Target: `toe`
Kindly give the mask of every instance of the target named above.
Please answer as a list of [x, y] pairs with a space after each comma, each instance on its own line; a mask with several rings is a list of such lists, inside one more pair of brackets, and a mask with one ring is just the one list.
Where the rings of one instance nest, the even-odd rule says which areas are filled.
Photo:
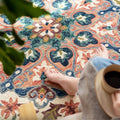
[[105, 51], [106, 49], [106, 47], [102, 44], [101, 43], [100, 47], [102, 51]]
[[101, 53], [101, 48], [98, 48], [97, 51], [98, 54]]

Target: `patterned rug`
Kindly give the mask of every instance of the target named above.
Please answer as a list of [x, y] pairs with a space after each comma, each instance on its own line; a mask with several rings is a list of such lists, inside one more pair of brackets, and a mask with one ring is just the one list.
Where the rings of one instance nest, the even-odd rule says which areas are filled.
[[95, 51], [101, 43], [105, 45], [109, 52], [109, 58], [111, 59], [120, 60], [120, 0], [26, 0], [28, 1], [32, 1], [34, 6], [38, 6], [44, 8], [52, 14], [32, 19], [26, 16], [17, 19], [14, 25], [15, 30], [22, 39], [26, 41], [24, 46], [21, 47], [14, 43], [13, 37], [11, 33], [11, 26], [9, 21], [5, 15], [0, 14], [0, 29], [5, 30], [11, 39], [12, 45], [16, 48], [24, 51], [26, 56], [24, 62], [22, 66], [18, 66], [15, 72], [11, 76], [7, 76], [3, 71], [2, 64], [0, 64], [0, 119], [19, 120], [19, 106], [24, 103], [33, 102], [36, 110], [37, 115], [40, 120], [54, 120], [60, 117], [62, 117], [79, 112], [78, 106], [80, 105], [80, 101], [77, 95], [75, 96], [69, 96], [65, 91], [58, 89], [52, 87], [45, 84], [45, 79], [46, 77], [43, 71], [43, 67], [53, 68], [58, 70], [64, 74], [71, 76], [80, 77], [80, 74], [84, 67], [87, 61], [93, 56]]

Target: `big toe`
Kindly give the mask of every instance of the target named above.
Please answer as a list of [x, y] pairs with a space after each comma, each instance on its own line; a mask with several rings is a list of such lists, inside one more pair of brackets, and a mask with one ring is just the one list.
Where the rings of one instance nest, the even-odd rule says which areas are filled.
[[107, 51], [107, 48], [102, 44], [101, 43], [100, 48], [102, 51]]

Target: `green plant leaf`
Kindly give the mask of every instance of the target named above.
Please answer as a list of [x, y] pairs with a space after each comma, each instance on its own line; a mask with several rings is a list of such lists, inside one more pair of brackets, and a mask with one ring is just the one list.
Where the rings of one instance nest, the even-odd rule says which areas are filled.
[[2, 48], [5, 52], [7, 48], [6, 46], [6, 43], [2, 40], [0, 38], [0, 48]]
[[3, 37], [5, 33], [1, 31], [0, 32], [0, 36], [2, 36]]
[[13, 28], [12, 34], [14, 35], [15, 39], [15, 40], [19, 45], [23, 45], [24, 43], [24, 41], [20, 39], [20, 38], [16, 33], [14, 29]]
[[5, 33], [3, 37], [6, 38], [10, 43], [10, 38], [8, 37], [6, 33]]
[[8, 47], [6, 53], [14, 63], [16, 65], [22, 65], [23, 62], [25, 57], [24, 52], [21, 52], [11, 47]]
[[[4, 6], [7, 6], [4, 8], [7, 8], [6, 12], [7, 11], [8, 11], [13, 14], [15, 14], [13, 15], [17, 18], [23, 16], [29, 16], [33, 18], [34, 17], [38, 17], [42, 15], [49, 14], [49, 12], [45, 10], [40, 8], [41, 7], [33, 7], [33, 3], [32, 2], [28, 2], [24, 0], [4, 0]], [[11, 16], [8, 16], [9, 19], [12, 19]], [[13, 24], [13, 19], [12, 22]]]
[[16, 21], [16, 17], [13, 13], [8, 10], [7, 6], [3, 5], [5, 6], [0, 7], [0, 14], [2, 14], [6, 15], [9, 20], [12, 24]]
[[0, 37], [3, 37], [4, 40], [6, 38], [9, 42], [10, 40], [11, 39], [7, 36], [6, 32], [4, 32], [0, 31]]
[[44, 9], [42, 9], [38, 7], [34, 7], [33, 8], [32, 3], [27, 3], [26, 2], [25, 7], [26, 14], [32, 18], [34, 17], [38, 17], [42, 15], [51, 14], [49, 12]]
[[0, 48], [0, 61], [2, 61], [3, 69], [7, 75], [10, 75], [14, 72], [16, 68], [14, 63], [7, 55], [4, 51], [4, 50]]
[[[14, 24], [17, 18], [23, 16], [30, 16], [31, 18], [36, 17], [38, 17], [42, 15], [48, 14], [50, 13], [45, 10], [38, 7], [33, 8], [33, 4], [32, 2], [28, 2], [24, 0], [3, 0], [3, 6], [0, 6], [0, 14], [3, 14], [7, 16], [7, 17], [11, 23], [12, 24]], [[21, 65], [23, 63], [24, 57], [25, 57], [24, 52], [21, 52], [11, 47], [6, 46], [6, 44], [2, 38], [2, 37], [7, 39], [8, 41], [10, 40], [7, 36], [5, 32], [0, 32], [0, 37], [1, 35], [0, 42], [0, 60], [2, 63], [3, 64], [3, 68], [6, 74], [9, 75], [10, 75], [15, 71], [16, 65]], [[15, 39], [15, 40], [19, 45], [23, 45], [24, 43], [24, 41], [20, 39], [20, 38], [15, 31], [13, 27], [12, 34], [14, 35]]]

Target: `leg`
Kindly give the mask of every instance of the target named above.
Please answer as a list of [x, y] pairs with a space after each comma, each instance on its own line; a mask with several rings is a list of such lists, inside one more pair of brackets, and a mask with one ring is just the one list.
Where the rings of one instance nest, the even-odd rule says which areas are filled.
[[101, 44], [99, 48], [96, 50], [95, 55], [95, 56], [99, 56], [103, 58], [107, 58], [108, 60], [108, 52], [105, 46]]
[[92, 58], [91, 61], [96, 68], [98, 72], [99, 71], [104, 68], [108, 66], [113, 64], [117, 64], [120, 65], [120, 62], [115, 60], [112, 60], [108, 59], [108, 52], [105, 46], [103, 45], [101, 45], [100, 48], [97, 49], [95, 55], [97, 57]]
[[[57, 71], [54, 69], [48, 69], [46, 67], [44, 71], [48, 79], [48, 81], [58, 84], [70, 95], [75, 95], [76, 91], [77, 93], [78, 88], [79, 78], [71, 77], [64, 75], [58, 71]], [[91, 60], [94, 65], [95, 65], [98, 70], [99, 70], [111, 64], [112, 63], [107, 62], [109, 61], [113, 61], [112, 62], [114, 61], [108, 59], [108, 52], [105, 46], [104, 45], [100, 45], [100, 46], [96, 51], [95, 55], [100, 57], [95, 57], [92, 59]], [[105, 61], [105, 65], [104, 63]]]
[[65, 75], [54, 69], [48, 69], [46, 67], [44, 71], [47, 77], [47, 81], [49, 81], [53, 83], [59, 84], [69, 95], [75, 95], [76, 91], [77, 93], [78, 87], [79, 78], [71, 77]]
[[99, 57], [95, 57], [91, 59], [91, 61], [97, 70], [98, 71], [99, 71], [104, 68], [108, 66], [113, 64], [117, 64], [120, 65], [120, 62], [118, 61], [112, 60], [105, 58]]

